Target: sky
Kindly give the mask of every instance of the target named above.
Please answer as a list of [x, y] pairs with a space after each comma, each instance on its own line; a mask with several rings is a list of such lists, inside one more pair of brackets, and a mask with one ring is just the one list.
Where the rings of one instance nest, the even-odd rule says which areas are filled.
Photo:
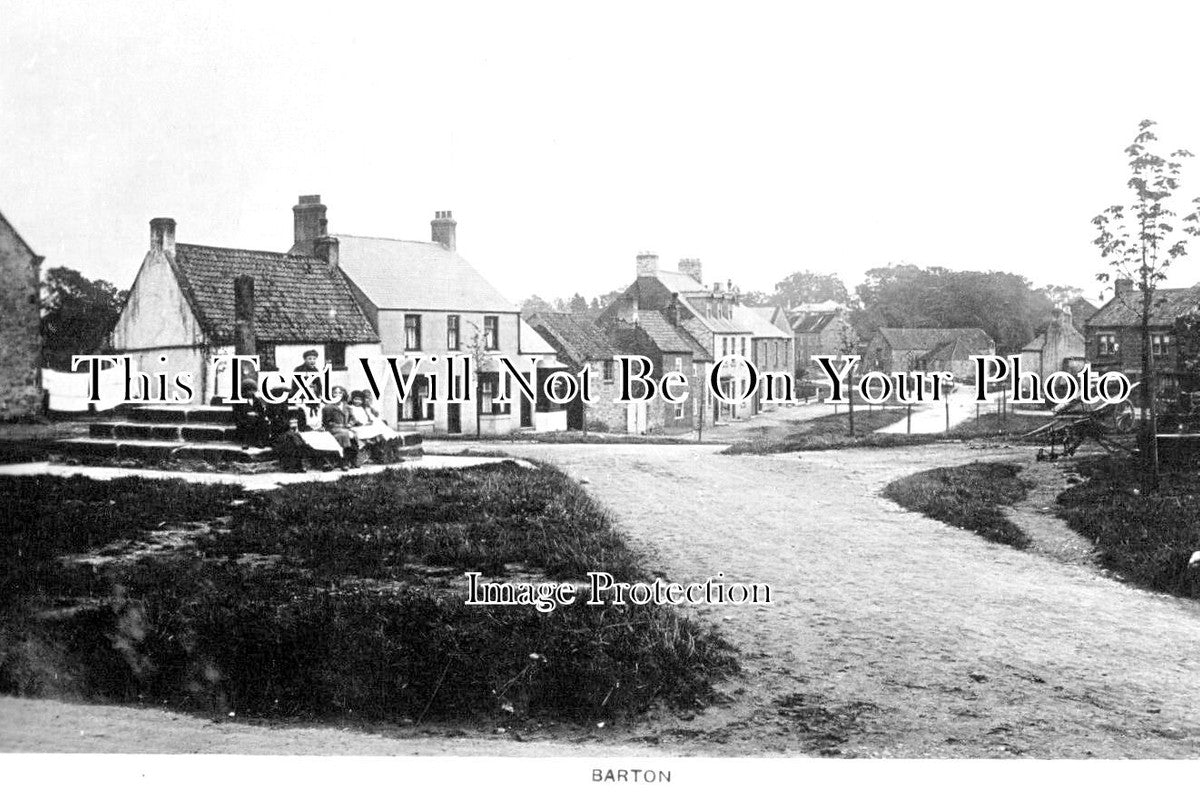
[[[458, 250], [510, 299], [601, 294], [631, 281], [638, 252], [657, 252], [664, 267], [686, 257], [703, 259], [705, 278], [763, 291], [797, 270], [838, 273], [851, 288], [871, 269], [897, 263], [1022, 273], [1036, 286], [1068, 283], [1096, 296], [1102, 266], [1090, 221], [1103, 207], [1127, 201], [1125, 148], [1142, 118], [1156, 119], [1164, 147], [1200, 150], [1200, 63], [1195, 58], [1200, 3], [520, 3], [324, 3], [0, 2], [0, 209], [49, 266], [67, 265], [128, 288], [148, 246], [150, 218], [173, 216], [181, 242], [281, 251], [292, 244], [292, 206], [300, 194], [321, 194], [334, 233], [428, 240], [434, 211], [449, 209], [458, 221]], [[1200, 247], [1174, 268], [1167, 286], [1200, 282]], [[1185, 198], [1200, 195], [1200, 162], [1184, 169]]]

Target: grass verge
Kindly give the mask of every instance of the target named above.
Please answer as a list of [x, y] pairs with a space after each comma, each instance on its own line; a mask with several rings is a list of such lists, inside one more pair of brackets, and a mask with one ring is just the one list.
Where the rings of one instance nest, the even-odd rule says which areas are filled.
[[809, 423], [794, 423], [796, 430], [779, 437], [767, 437], [737, 443], [721, 452], [729, 455], [782, 453], [852, 448], [884, 448], [916, 446], [945, 441], [961, 441], [987, 439], [1014, 439], [1045, 424], [1049, 420], [1044, 417], [986, 414], [959, 424], [947, 432], [932, 434], [880, 434], [875, 431], [904, 420], [907, 412], [903, 409], [879, 409], [869, 413], [860, 407], [855, 410], [855, 436], [850, 436], [847, 414], [843, 411], [836, 415], [818, 418]]
[[506, 464], [463, 470], [392, 471], [327, 483], [295, 484], [267, 493], [247, 493], [235, 487], [131, 478], [102, 483], [79, 478], [4, 479], [0, 489], [16, 528], [0, 544], [0, 691], [23, 695], [162, 705], [184, 710], [258, 717], [377, 721], [542, 717], [588, 719], [622, 717], [661, 701], [685, 707], [705, 702], [713, 681], [737, 668], [728, 648], [712, 633], [665, 607], [567, 605], [545, 614], [528, 607], [466, 606], [462, 571], [477, 570], [496, 577], [517, 569], [521, 580], [582, 578], [586, 570], [605, 570], [622, 580], [645, 579], [637, 560], [602, 509], [573, 482], [553, 468], [528, 469]]
[[1200, 515], [1200, 477], [1194, 471], [1164, 472], [1158, 494], [1144, 495], [1139, 490], [1138, 466], [1132, 459], [1103, 456], [1078, 461], [1077, 469], [1086, 480], [1059, 495], [1059, 515], [1074, 529], [1094, 542], [1104, 565], [1127, 580], [1145, 588], [1191, 599], [1200, 599], [1200, 570], [1187, 567], [1192, 553], [1200, 549], [1200, 531], [1196, 528]]
[[978, 462], [957, 467], [936, 468], [893, 481], [884, 488], [883, 495], [906, 508], [958, 527], [978, 533], [985, 539], [1023, 549], [1030, 543], [1026, 535], [1004, 515], [1002, 508], [1023, 499], [1027, 492], [1027, 486], [1018, 476], [1021, 468], [1015, 465]]

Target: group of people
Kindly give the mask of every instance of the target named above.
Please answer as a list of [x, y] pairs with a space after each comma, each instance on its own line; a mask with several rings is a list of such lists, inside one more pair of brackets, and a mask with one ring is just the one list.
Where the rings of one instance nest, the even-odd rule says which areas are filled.
[[[242, 384], [242, 395], [247, 401], [233, 406], [237, 437], [243, 447], [273, 447], [279, 456], [284, 471], [305, 472], [310, 461], [329, 469], [337, 467], [347, 470], [361, 465], [365, 454], [378, 463], [398, 461], [402, 436], [384, 422], [369, 392], [357, 390], [348, 394], [343, 387], [334, 386], [330, 393], [332, 401], [319, 407], [319, 423], [310, 425], [310, 416], [304, 408], [281, 403], [265, 403], [258, 393], [256, 381], [247, 379]], [[292, 372], [313, 372], [318, 354], [314, 349], [304, 353], [305, 363]]]

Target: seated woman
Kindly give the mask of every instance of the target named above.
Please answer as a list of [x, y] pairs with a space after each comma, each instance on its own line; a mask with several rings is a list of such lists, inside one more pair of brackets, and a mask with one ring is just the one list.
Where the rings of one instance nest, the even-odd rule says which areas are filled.
[[346, 401], [346, 390], [339, 386], [333, 388], [331, 394], [334, 400], [322, 408], [321, 417], [323, 429], [335, 439], [342, 450], [341, 467], [344, 471], [358, 464], [359, 441], [352, 428], [351, 416]]
[[372, 460], [383, 463], [397, 460], [398, 456], [396, 451], [402, 438], [400, 434], [389, 427], [382, 419], [371, 403], [370, 393], [361, 390], [357, 390], [350, 395], [350, 411], [353, 428], [359, 441], [370, 451]]

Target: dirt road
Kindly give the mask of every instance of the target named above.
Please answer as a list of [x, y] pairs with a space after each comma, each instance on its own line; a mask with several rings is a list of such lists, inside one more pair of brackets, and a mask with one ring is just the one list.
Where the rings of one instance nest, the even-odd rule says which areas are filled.
[[775, 605], [700, 609], [745, 653], [746, 674], [729, 690], [736, 702], [705, 714], [661, 741], [691, 740], [735, 752], [806, 749], [822, 744], [846, 754], [903, 756], [1180, 757], [1200, 755], [1200, 605], [1131, 588], [1088, 569], [1007, 548], [909, 512], [877, 495], [883, 484], [904, 473], [982, 458], [1030, 458], [1027, 450], [970, 450], [961, 445], [806, 453], [775, 458], [721, 456], [706, 448], [580, 445], [512, 447], [512, 452], [553, 462], [583, 480], [673, 581], [702, 580], [720, 571], [733, 580], [772, 583]]
[[[505, 445], [492, 448], [559, 464], [606, 504], [655, 568], [677, 581], [702, 580], [723, 571], [726, 580], [770, 583], [774, 591], [774, 605], [696, 609], [741, 649], [745, 673], [722, 688], [729, 700], [686, 719], [669, 717], [573, 740], [597, 756], [616, 746], [660, 751], [740, 755], [776, 752], [898, 756], [1183, 757], [1200, 755], [1200, 605], [1136, 590], [1097, 575], [1094, 569], [1004, 547], [901, 509], [877, 494], [888, 480], [923, 469], [984, 458], [1029, 459], [1028, 450], [972, 449], [956, 444], [882, 450], [842, 450], [775, 457], [717, 455], [718, 448], [644, 445]], [[255, 728], [234, 750], [285, 753], [320, 746], [326, 753], [447, 752], [444, 739], [406, 739], [392, 745], [365, 734], [337, 731], [333, 741], [305, 734], [303, 744], [289, 729]], [[0, 743], [0, 749], [55, 749], [63, 730], [76, 728], [76, 706], [0, 698], [0, 731], [23, 730], [21, 743]], [[145, 742], [188, 742], [188, 737], [165, 712], [85, 707], [101, 723], [111, 711], [114, 731], [90, 744], [101, 751], [146, 751]], [[462, 740], [464, 752], [555, 755], [555, 741], [499, 742], [494, 737]], [[234, 741], [237, 725], [222, 725], [218, 740]], [[462, 445], [445, 443], [429, 448], [457, 451]], [[213, 744], [197, 730], [201, 749]]]

